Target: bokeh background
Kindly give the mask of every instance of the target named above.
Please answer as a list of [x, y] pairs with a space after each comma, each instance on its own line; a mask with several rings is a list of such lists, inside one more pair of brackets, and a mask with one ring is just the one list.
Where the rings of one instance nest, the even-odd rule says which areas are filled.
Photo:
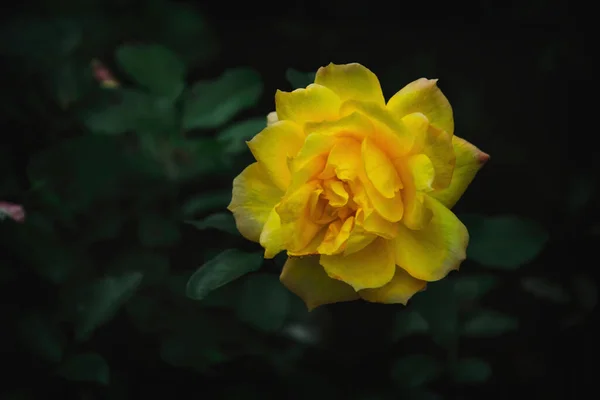
[[[0, 291], [2, 399], [134, 399], [153, 398], [250, 399], [481, 399], [527, 396], [536, 399], [566, 399], [587, 396], [596, 362], [592, 321], [597, 302], [597, 248], [600, 237], [596, 153], [590, 95], [589, 40], [566, 2], [478, 3], [470, 6], [368, 2], [359, 3], [298, 1], [274, 4], [148, 0], [64, 0], [14, 3], [2, 16], [0, 119], [3, 123], [0, 150]], [[232, 180], [252, 159], [244, 142], [266, 126], [266, 114], [274, 109], [274, 91], [302, 87], [311, 81], [318, 66], [359, 61], [379, 76], [386, 98], [418, 77], [436, 78], [455, 109], [456, 132], [492, 156], [454, 210], [470, 229], [471, 243], [462, 269], [416, 295], [407, 307], [354, 302], [320, 307], [311, 313], [277, 281], [285, 257], [262, 261], [260, 246], [241, 238], [226, 207], [230, 199]]]

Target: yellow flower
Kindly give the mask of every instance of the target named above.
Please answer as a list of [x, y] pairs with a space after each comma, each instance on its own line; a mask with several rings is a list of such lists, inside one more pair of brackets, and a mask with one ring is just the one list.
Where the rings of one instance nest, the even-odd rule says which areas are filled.
[[406, 304], [413, 294], [424, 289], [427, 282], [442, 279], [464, 260], [469, 238], [466, 228], [450, 210], [460, 197], [489, 156], [468, 142], [454, 135], [454, 124], [451, 106], [436, 84], [437, 80], [419, 79], [406, 86], [385, 103], [377, 76], [361, 64], [331, 65], [318, 69], [314, 84], [289, 92], [276, 91], [276, 111], [267, 116], [268, 126], [247, 143], [257, 161], [246, 168], [233, 182], [233, 196], [229, 208], [233, 213], [239, 230], [247, 239], [261, 243], [265, 250], [265, 258], [271, 258], [283, 250], [289, 255], [280, 277], [284, 285], [304, 300], [309, 310], [323, 304], [362, 299], [373, 302]]

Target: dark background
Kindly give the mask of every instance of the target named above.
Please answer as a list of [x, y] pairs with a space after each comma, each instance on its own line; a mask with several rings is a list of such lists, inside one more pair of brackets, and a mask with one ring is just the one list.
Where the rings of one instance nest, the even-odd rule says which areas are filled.
[[[445, 4], [310, 2], [250, 3], [89, 0], [85, 1], [37, 1], [13, 5], [2, 21], [0, 200], [24, 206], [25, 220], [0, 219], [2, 351], [2, 398], [136, 399], [152, 397], [226, 399], [333, 399], [475, 399], [514, 396], [549, 399], [580, 398], [591, 390], [594, 360], [592, 321], [597, 299], [595, 250], [599, 240], [596, 144], [589, 42], [582, 16], [564, 2]], [[459, 271], [414, 297], [407, 307], [356, 302], [324, 306], [308, 314], [301, 301], [283, 289], [277, 279], [284, 257], [264, 261], [258, 269], [198, 300], [184, 289], [196, 270], [226, 249], [236, 249], [215, 266], [250, 265], [261, 248], [238, 235], [225, 208], [229, 202], [232, 180], [252, 159], [243, 143], [262, 128], [266, 114], [274, 109], [274, 92], [307, 85], [310, 74], [328, 63], [360, 62], [378, 75], [386, 98], [417, 77], [437, 78], [455, 113], [456, 133], [492, 156], [454, 209], [472, 233], [468, 259]], [[172, 54], [186, 66], [184, 93], [171, 99], [118, 59], [119, 49], [158, 45], [167, 50], [139, 62], [160, 83], [172, 67], [155, 67]], [[103, 63], [121, 86], [106, 90], [94, 77], [93, 58]], [[181, 123], [188, 102], [203, 122]], [[244, 70], [234, 78], [225, 71]]]

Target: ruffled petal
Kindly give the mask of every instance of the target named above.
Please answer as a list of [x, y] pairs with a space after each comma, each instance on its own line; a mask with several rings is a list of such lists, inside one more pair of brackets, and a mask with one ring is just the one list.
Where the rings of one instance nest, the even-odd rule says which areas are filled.
[[271, 180], [282, 190], [286, 190], [289, 185], [291, 180], [291, 176], [288, 164], [288, 158], [293, 157], [298, 153], [304, 142], [304, 138], [300, 127], [295, 123], [288, 121], [280, 121], [268, 126], [247, 143], [252, 153], [258, 162], [263, 166]]
[[410, 298], [415, 294], [425, 289], [427, 282], [414, 278], [401, 268], [397, 268], [393, 279], [388, 283], [380, 288], [372, 289], [365, 289], [358, 292], [358, 293], [362, 299], [372, 302], [390, 304], [401, 304], [406, 305]]
[[427, 281], [436, 281], [443, 278], [452, 270], [458, 269], [461, 263], [466, 257], [466, 250], [469, 240], [469, 235], [467, 229], [457, 217], [447, 208], [435, 199], [425, 195], [425, 205], [432, 211], [432, 218], [429, 224], [421, 230], [411, 230], [399, 223], [399, 232], [394, 240], [395, 262], [415, 278]]
[[437, 86], [437, 79], [431, 79], [421, 78], [407, 85], [390, 98], [387, 104], [387, 109], [394, 113], [399, 118], [409, 114], [417, 112], [422, 113], [426, 116], [431, 124], [440, 129], [446, 131], [449, 135], [453, 135], [454, 131], [454, 127], [453, 112], [450, 103], [442, 92]]
[[300, 124], [303, 124], [310, 121], [319, 121], [335, 119], [338, 117], [341, 100], [333, 91], [326, 87], [318, 84], [311, 84], [306, 88], [297, 89], [291, 92], [277, 91], [275, 97], [277, 117], [281, 120], [290, 120]]
[[321, 305], [355, 300], [359, 299], [358, 294], [348, 285], [338, 280], [333, 279], [328, 276], [319, 262], [318, 256], [307, 256], [303, 257], [290, 257], [286, 262], [281, 273], [280, 278], [281, 282], [292, 292], [301, 298], [305, 303], [309, 311]]
[[320, 259], [320, 263], [331, 278], [340, 280], [348, 284], [358, 291], [363, 289], [381, 287], [390, 281], [393, 277], [395, 272], [394, 255], [393, 250], [387, 240], [378, 238], [360, 251], [347, 255], [342, 254], [336, 255], [321, 255]]
[[385, 102], [379, 81], [376, 75], [367, 68], [357, 63], [353, 63], [341, 65], [330, 63], [328, 66], [319, 68], [316, 74], [315, 83], [327, 87], [336, 93], [343, 101], [350, 100], [355, 100], [373, 102], [381, 105], [385, 105]]
[[253, 241], [258, 242], [262, 231], [270, 213], [285, 193], [272, 182], [264, 168], [258, 163], [253, 163], [235, 178], [233, 182], [232, 199], [228, 207], [234, 216], [238, 230], [246, 238]]
[[465, 140], [453, 135], [452, 142], [456, 158], [456, 163], [450, 185], [444, 189], [435, 191], [429, 194], [447, 207], [452, 208], [460, 198], [474, 178], [477, 173], [485, 163], [489, 160], [490, 156], [483, 152], [473, 145]]

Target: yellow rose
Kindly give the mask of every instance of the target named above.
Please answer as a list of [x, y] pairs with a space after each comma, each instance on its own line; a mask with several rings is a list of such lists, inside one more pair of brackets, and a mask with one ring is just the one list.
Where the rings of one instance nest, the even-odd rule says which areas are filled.
[[406, 304], [412, 295], [424, 289], [427, 282], [440, 280], [464, 260], [469, 238], [466, 228], [450, 210], [460, 197], [489, 156], [454, 134], [453, 114], [450, 104], [436, 84], [437, 80], [419, 79], [400, 90], [386, 104], [377, 76], [361, 64], [331, 65], [318, 69], [314, 84], [289, 92], [276, 91], [276, 111], [268, 115], [268, 126], [247, 143], [257, 161], [246, 168], [233, 182], [233, 195], [229, 210], [233, 212], [239, 230], [247, 239], [261, 243], [265, 250], [265, 258], [271, 258], [283, 250], [289, 255], [279, 279], [286, 287], [303, 299], [309, 310], [323, 304], [362, 299], [373, 302]]

